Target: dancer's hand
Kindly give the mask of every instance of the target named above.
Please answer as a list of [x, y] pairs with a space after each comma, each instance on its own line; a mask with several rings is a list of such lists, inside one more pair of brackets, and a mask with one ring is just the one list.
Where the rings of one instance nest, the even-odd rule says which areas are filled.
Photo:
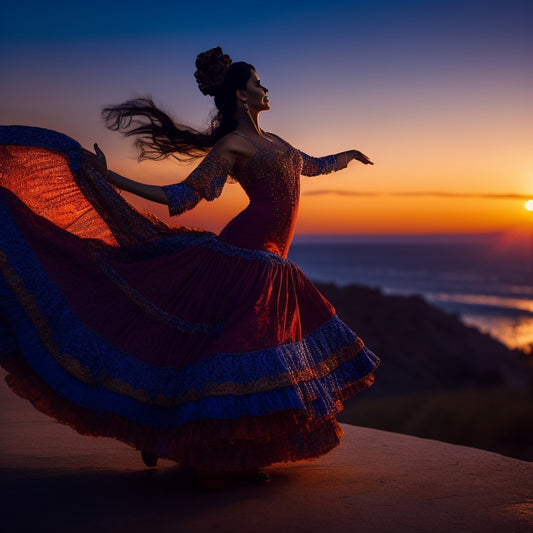
[[83, 150], [83, 156], [84, 164], [92, 168], [106, 179], [107, 179], [109, 174], [105, 155], [96, 143], [94, 143], [95, 154], [94, 154], [87, 150]]
[[351, 151], [353, 155], [353, 159], [355, 159], [366, 165], [367, 164], [373, 165], [374, 164], [367, 156], [360, 152], [356, 150]]
[[106, 159], [105, 155], [96, 143], [94, 143], [94, 148], [96, 155], [96, 164], [94, 167], [103, 177], [107, 179], [109, 173], [108, 171]]

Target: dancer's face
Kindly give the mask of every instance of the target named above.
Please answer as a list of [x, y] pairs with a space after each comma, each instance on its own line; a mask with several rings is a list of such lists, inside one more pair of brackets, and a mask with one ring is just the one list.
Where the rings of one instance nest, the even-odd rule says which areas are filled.
[[271, 109], [268, 97], [268, 89], [262, 86], [257, 72], [253, 70], [251, 75], [247, 83], [246, 90], [242, 92], [246, 95], [246, 101], [251, 109], [258, 112]]

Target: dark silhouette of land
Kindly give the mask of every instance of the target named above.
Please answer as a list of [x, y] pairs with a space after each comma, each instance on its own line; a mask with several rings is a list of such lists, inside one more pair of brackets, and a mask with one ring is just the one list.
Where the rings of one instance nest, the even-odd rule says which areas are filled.
[[464, 326], [457, 315], [447, 313], [429, 304], [419, 296], [412, 297], [384, 295], [380, 290], [356, 285], [340, 288], [331, 284], [317, 284], [318, 288], [335, 306], [340, 317], [363, 338], [366, 344], [383, 359], [377, 371], [375, 385], [346, 404], [345, 410], [339, 418], [345, 422], [483, 448], [519, 458], [533, 461], [533, 367], [525, 353], [510, 349], [495, 339], [473, 327]]

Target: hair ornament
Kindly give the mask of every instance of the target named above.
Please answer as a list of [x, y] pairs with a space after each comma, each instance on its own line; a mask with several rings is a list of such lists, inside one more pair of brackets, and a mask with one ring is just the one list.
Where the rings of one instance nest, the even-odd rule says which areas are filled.
[[196, 61], [196, 66], [197, 70], [194, 74], [198, 85], [201, 92], [205, 95], [215, 96], [223, 81], [228, 68], [231, 65], [232, 61], [229, 55], [223, 53], [221, 47], [216, 47], [198, 55]]

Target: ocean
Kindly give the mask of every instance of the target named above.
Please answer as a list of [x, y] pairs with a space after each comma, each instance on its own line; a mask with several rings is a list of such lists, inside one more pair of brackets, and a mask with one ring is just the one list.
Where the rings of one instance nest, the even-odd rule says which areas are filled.
[[384, 237], [299, 237], [293, 243], [289, 256], [312, 280], [333, 283], [342, 286], [357, 284], [380, 288], [385, 294], [420, 295], [432, 304], [446, 311], [457, 314], [465, 324], [474, 326], [498, 339], [511, 348], [523, 348], [533, 343], [533, 235], [528, 238], [514, 239], [501, 234], [488, 235]]

